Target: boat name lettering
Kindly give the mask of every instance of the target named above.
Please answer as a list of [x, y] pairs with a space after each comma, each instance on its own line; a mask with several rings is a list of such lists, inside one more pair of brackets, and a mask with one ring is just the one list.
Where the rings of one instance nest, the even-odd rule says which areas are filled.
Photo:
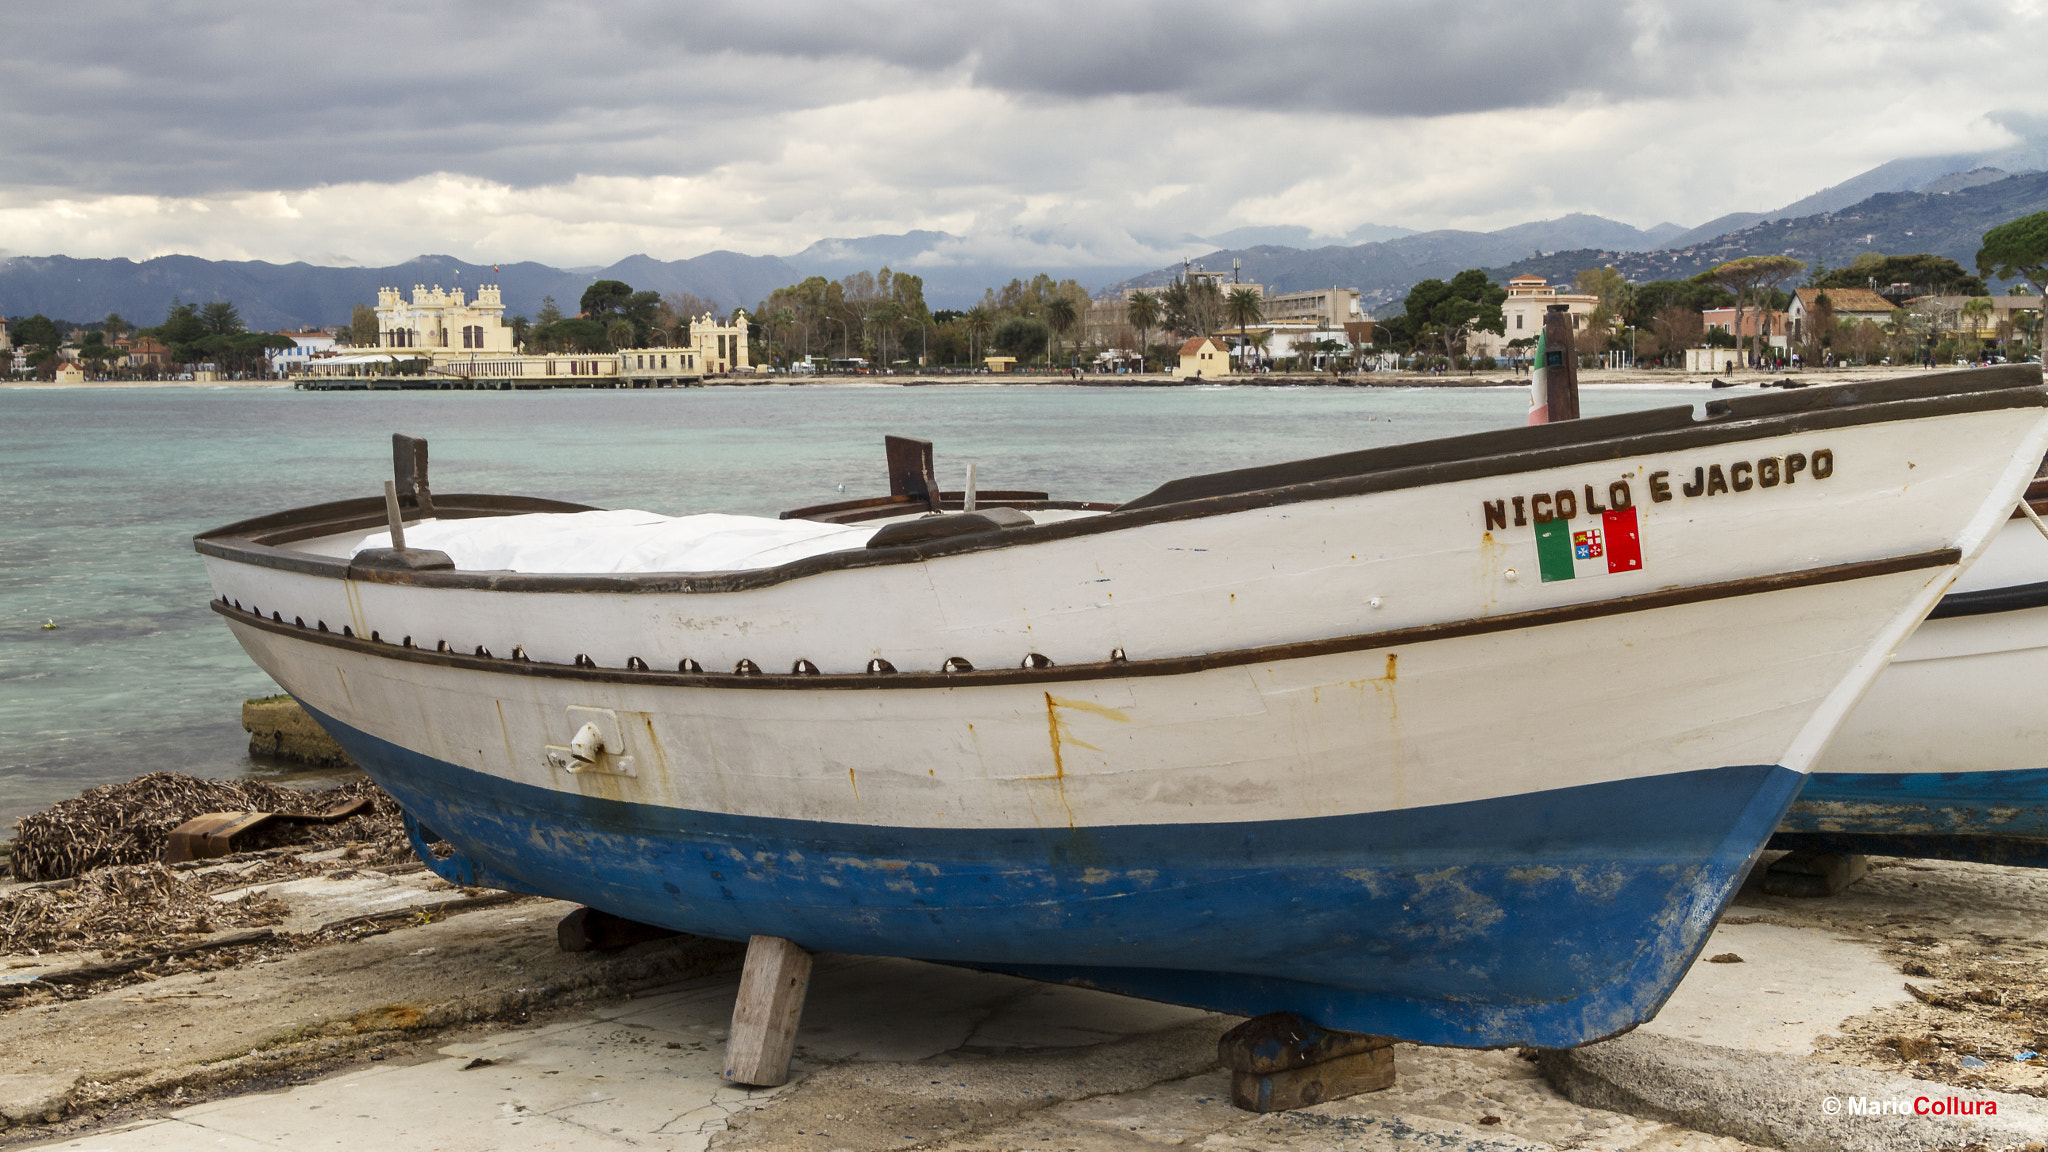
[[1585, 484], [1578, 490], [1567, 488], [1526, 497], [1516, 496], [1506, 500], [1482, 501], [1487, 530], [1508, 527], [1512, 516], [1512, 524], [1517, 526], [1576, 518], [1583, 510], [1587, 515], [1628, 509], [1633, 506], [1633, 495], [1629, 480], [1621, 479], [1607, 484], [1603, 492], [1594, 484]]
[[[1687, 497], [1707, 496], [1794, 484], [1802, 472], [1817, 480], [1830, 478], [1834, 469], [1834, 455], [1830, 449], [1818, 449], [1810, 455], [1794, 452], [1781, 457], [1766, 457], [1754, 461], [1738, 460], [1724, 467], [1720, 464], [1694, 467], [1692, 478], [1688, 481], [1681, 476], [1680, 492]], [[1650, 476], [1653, 502], [1673, 500], [1669, 486], [1663, 479], [1669, 473], [1659, 472]]]
[[[1765, 458], [1693, 467], [1690, 481], [1681, 476], [1674, 492], [1671, 470], [1652, 471], [1646, 478], [1652, 503], [1669, 502], [1681, 494], [1686, 497], [1707, 496], [1794, 484], [1803, 474], [1813, 479], [1829, 479], [1835, 467], [1833, 450], [1819, 449], [1810, 454], [1797, 452]], [[1531, 495], [1481, 501], [1486, 531], [1525, 526], [1632, 508], [1634, 499], [1628, 479], [1609, 482], [1603, 490], [1595, 483]]]

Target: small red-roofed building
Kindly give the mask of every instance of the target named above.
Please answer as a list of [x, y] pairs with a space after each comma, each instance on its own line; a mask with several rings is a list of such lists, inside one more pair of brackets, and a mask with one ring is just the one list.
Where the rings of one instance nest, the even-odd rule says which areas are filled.
[[1229, 353], [1221, 342], [1211, 337], [1194, 337], [1185, 342], [1179, 351], [1179, 364], [1172, 374], [1181, 378], [1215, 378], [1230, 374], [1232, 370]]
[[1808, 287], [1796, 289], [1785, 313], [1794, 340], [1804, 339], [1808, 321], [1819, 307], [1820, 299], [1824, 297], [1836, 323], [1846, 320], [1856, 322], [1867, 320], [1880, 324], [1889, 322], [1896, 307], [1890, 301], [1867, 288], [1842, 288], [1820, 289]]
[[162, 370], [170, 366], [171, 356], [169, 347], [152, 337], [137, 337], [129, 345], [123, 360], [124, 365], [131, 368], [146, 370]]

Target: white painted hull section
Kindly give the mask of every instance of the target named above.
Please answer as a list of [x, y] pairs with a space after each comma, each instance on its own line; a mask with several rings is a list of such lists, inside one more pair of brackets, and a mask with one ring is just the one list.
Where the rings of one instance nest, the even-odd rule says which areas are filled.
[[[568, 664], [582, 654], [604, 667], [623, 667], [631, 656], [668, 670], [687, 658], [720, 672], [747, 658], [772, 673], [809, 659], [826, 673], [856, 672], [877, 656], [904, 670], [936, 670], [951, 656], [984, 668], [1014, 668], [1030, 652], [1062, 664], [1099, 661], [1120, 647], [1134, 660], [1189, 655], [1479, 618], [1954, 546], [1971, 558], [2006, 513], [1985, 503], [1988, 488], [2017, 493], [2033, 467], [2024, 460], [1985, 464], [1980, 449], [2014, 438], [2011, 412], [1981, 412], [1812, 433], [1508, 476], [1262, 508], [905, 564], [827, 572], [763, 588], [719, 593], [530, 593], [412, 587], [298, 574], [206, 558], [219, 596], [362, 635], [506, 655], [517, 645], [534, 661]], [[1541, 582], [1531, 527], [1487, 532], [1481, 503], [1529, 493], [1606, 487], [1627, 479], [1641, 522], [1643, 569], [1584, 580]], [[1647, 476], [1665, 470], [1675, 493], [1694, 467], [1825, 448], [1834, 453], [1834, 476], [1752, 491], [1652, 502]]]
[[[1460, 639], [1183, 675], [974, 689], [796, 690], [640, 687], [436, 668], [235, 630], [259, 664], [306, 702], [357, 729], [456, 765], [544, 787], [731, 814], [915, 826], [1032, 826], [1276, 819], [1388, 810], [1735, 764], [1775, 764], [1803, 773], [1907, 633], [1958, 574], [1949, 566]], [[755, 590], [713, 593], [514, 593], [341, 581], [208, 559], [218, 593], [269, 614], [467, 653], [477, 647], [565, 664], [584, 652], [612, 668], [637, 655], [659, 670], [689, 656], [718, 671], [744, 657], [776, 672], [805, 657], [829, 672], [855, 671], [877, 654], [910, 671], [962, 655], [983, 668], [1015, 667], [1025, 652], [1090, 663], [1121, 646], [1136, 660], [1427, 625], [1955, 547], [1970, 560], [2006, 514], [2043, 452], [2044, 422], [2032, 410], [1984, 412], [1802, 434], [1672, 454], [1179, 520], [1105, 534], [811, 576]], [[1531, 528], [1485, 529], [1482, 501], [1608, 483], [1627, 477], [1641, 518], [1642, 571], [1542, 583]], [[548, 767], [541, 748], [568, 740], [570, 705], [618, 708], [645, 718], [650, 744], [636, 778], [579, 776]], [[1667, 470], [1675, 494], [1693, 467], [1825, 448], [1834, 454], [1833, 476], [1747, 492], [1653, 501], [1649, 474]]]
[[[1927, 620], [1909, 637], [1814, 770], [1829, 773], [1907, 774], [2030, 770], [2048, 767], [2048, 607]], [[2026, 520], [2009, 521], [1976, 564], [1958, 580], [1952, 592], [1972, 592], [2048, 581], [2048, 541]]]
[[[1904, 605], [1932, 602], [1950, 573], [1933, 569], [1532, 628], [1179, 675], [950, 689], [756, 690], [595, 683], [397, 662], [230, 622], [255, 661], [308, 705], [359, 730], [450, 764], [542, 788], [659, 807], [757, 817], [909, 827], [1069, 827], [1285, 820], [1406, 809], [1730, 765], [1785, 764], [1818, 708], [1865, 659]], [[549, 765], [542, 749], [569, 740], [571, 706], [618, 710], [637, 770], [633, 777], [571, 772]]]

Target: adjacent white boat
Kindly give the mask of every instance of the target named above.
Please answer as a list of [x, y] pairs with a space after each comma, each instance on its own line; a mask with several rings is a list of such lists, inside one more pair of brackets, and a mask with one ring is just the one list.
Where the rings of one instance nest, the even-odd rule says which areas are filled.
[[[2048, 540], [2032, 522], [2016, 513], [1901, 649], [1822, 758], [1774, 839], [1773, 846], [2048, 867]], [[2048, 508], [2048, 482], [2037, 481], [2027, 494], [2037, 510]]]
[[[1328, 1026], [1437, 1044], [1570, 1046], [1618, 1033], [1651, 1016], [1677, 982], [1827, 742], [1898, 646], [1999, 528], [2048, 447], [2048, 400], [2037, 372], [1996, 369], [1733, 400], [1491, 433], [1183, 479], [1111, 510], [984, 493], [1005, 511], [902, 518], [950, 500], [902, 441], [892, 446], [893, 497], [811, 514], [882, 525], [863, 546], [742, 571], [575, 574], [463, 570], [421, 550], [357, 549], [384, 522], [381, 500], [357, 499], [245, 521], [199, 536], [221, 614], [252, 658], [302, 702], [411, 815], [424, 858], [448, 878], [570, 898], [632, 919], [717, 937], [784, 936], [808, 948], [953, 961], [1248, 1014], [1287, 1008]], [[409, 456], [399, 470], [413, 522], [577, 509], [504, 496], [432, 496]]]

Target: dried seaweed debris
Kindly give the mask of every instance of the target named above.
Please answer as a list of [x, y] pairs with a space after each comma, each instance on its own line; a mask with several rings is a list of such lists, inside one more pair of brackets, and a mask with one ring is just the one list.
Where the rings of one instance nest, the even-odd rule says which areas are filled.
[[21, 890], [0, 898], [0, 954], [25, 954], [97, 948], [109, 944], [122, 949], [144, 948], [182, 937], [279, 923], [289, 909], [281, 900], [252, 896], [230, 902], [216, 899], [160, 863], [93, 870], [68, 887]]
[[16, 876], [24, 880], [55, 880], [79, 876], [95, 869], [152, 863], [160, 860], [170, 832], [190, 818], [212, 811], [320, 812], [361, 796], [374, 799], [373, 812], [335, 825], [277, 825], [263, 830], [250, 848], [385, 841], [402, 834], [399, 805], [370, 780], [354, 781], [324, 790], [300, 790], [262, 782], [205, 780], [186, 775], [160, 772], [96, 788], [19, 821], [10, 864]]

